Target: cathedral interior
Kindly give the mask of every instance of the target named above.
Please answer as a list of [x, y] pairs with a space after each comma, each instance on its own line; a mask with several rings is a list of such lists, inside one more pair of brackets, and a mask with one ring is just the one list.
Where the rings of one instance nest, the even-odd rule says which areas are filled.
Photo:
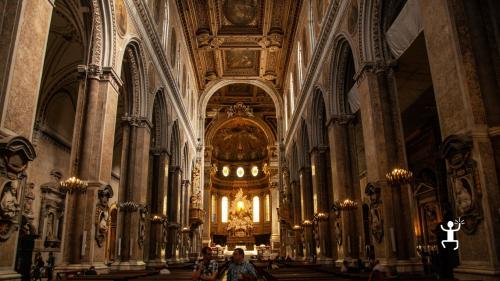
[[[48, 262], [58, 276], [92, 267], [111, 280], [150, 280], [114, 278], [169, 266], [174, 274], [166, 280], [192, 280], [174, 269], [198, 260], [202, 247], [211, 247], [214, 259], [225, 261], [239, 247], [259, 270], [259, 280], [305, 280], [311, 276], [321, 280], [369, 280], [362, 272], [355, 278], [338, 273], [343, 262], [364, 266], [376, 259], [395, 280], [500, 280], [500, 0], [7, 0], [0, 5], [0, 280], [29, 280], [37, 256]], [[271, 272], [259, 266], [259, 262], [285, 259], [291, 263]]]

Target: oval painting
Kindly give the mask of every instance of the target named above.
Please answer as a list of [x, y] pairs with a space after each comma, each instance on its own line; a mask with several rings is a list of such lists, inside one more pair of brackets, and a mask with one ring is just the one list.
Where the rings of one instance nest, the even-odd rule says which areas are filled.
[[257, 13], [257, 0], [226, 0], [223, 7], [225, 17], [233, 24], [238, 26], [242, 26], [250, 24], [255, 20]]

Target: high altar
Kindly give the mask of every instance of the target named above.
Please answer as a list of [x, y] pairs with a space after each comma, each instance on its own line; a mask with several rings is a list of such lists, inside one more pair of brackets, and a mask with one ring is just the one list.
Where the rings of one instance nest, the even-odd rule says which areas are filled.
[[255, 238], [253, 235], [253, 231], [254, 227], [252, 217], [252, 204], [243, 193], [241, 188], [236, 194], [235, 199], [231, 203], [227, 228], [228, 234], [228, 238], [227, 242], [228, 250], [233, 250], [237, 247], [244, 247], [249, 250], [253, 249], [255, 244]]

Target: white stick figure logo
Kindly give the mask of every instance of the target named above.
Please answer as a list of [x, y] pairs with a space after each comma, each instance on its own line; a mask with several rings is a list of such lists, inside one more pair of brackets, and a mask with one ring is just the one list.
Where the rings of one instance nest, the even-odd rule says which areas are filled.
[[[443, 231], [447, 232], [447, 239], [441, 241], [443, 248], [446, 248], [445, 242], [454, 243], [456, 244], [455, 248], [452, 250], [457, 250], [459, 246], [459, 241], [455, 239], [454, 238], [454, 232], [455, 232], [459, 231], [462, 224], [464, 224], [464, 221], [459, 218], [454, 222], [452, 221], [448, 221], [447, 224], [448, 229], [443, 228], [443, 225], [440, 226]], [[455, 229], [452, 228], [454, 224], [456, 224], [459, 226]]]

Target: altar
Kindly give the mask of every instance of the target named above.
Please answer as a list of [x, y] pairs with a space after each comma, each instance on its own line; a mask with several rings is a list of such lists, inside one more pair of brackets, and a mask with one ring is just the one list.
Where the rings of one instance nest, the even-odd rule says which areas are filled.
[[253, 251], [255, 246], [255, 238], [253, 235], [253, 231], [254, 227], [252, 219], [252, 206], [250, 202], [243, 193], [241, 188], [237, 193], [233, 202], [231, 202], [231, 206], [227, 228], [229, 235], [227, 241], [227, 246], [228, 250], [233, 251], [235, 248], [242, 247]]

